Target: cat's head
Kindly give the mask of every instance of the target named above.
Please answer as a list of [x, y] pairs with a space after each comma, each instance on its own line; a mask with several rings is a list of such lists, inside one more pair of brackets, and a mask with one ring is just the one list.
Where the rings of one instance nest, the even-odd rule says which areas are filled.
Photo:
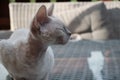
[[44, 43], [53, 44], [64, 44], [68, 42], [66, 41], [68, 41], [71, 34], [71, 32], [65, 27], [64, 23], [60, 21], [60, 20], [53, 16], [52, 16], [54, 5], [53, 5], [47, 10], [45, 6], [43, 4], [39, 9], [34, 18], [31, 25], [31, 31], [33, 35], [34, 38], [37, 39], [38, 39], [44, 42]]

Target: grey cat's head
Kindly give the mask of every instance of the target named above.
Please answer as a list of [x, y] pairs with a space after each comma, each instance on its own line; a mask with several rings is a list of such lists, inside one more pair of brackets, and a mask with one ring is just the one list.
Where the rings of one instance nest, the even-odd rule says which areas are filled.
[[66, 41], [68, 41], [71, 34], [71, 32], [65, 27], [64, 23], [60, 21], [60, 20], [53, 16], [52, 16], [54, 5], [53, 5], [47, 10], [45, 6], [43, 4], [39, 9], [32, 22], [31, 27], [31, 31], [34, 37], [35, 38], [41, 40], [45, 43], [50, 44], [64, 44], [68, 42]]

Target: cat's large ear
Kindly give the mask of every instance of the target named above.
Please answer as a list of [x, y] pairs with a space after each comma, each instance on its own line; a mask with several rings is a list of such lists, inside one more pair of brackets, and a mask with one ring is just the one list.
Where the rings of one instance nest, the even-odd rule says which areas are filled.
[[47, 10], [46, 8], [43, 4], [39, 9], [35, 17], [35, 19], [36, 19], [38, 23], [42, 24], [46, 22], [47, 22], [48, 19]]
[[46, 7], [43, 5], [38, 9], [38, 11], [35, 16], [33, 20], [31, 26], [31, 30], [33, 34], [34, 32], [34, 34], [38, 32], [39, 30], [40, 32], [40, 29], [41, 25], [47, 22], [48, 20], [48, 16]]
[[54, 4], [52, 4], [48, 10], [48, 16], [52, 16], [54, 7]]

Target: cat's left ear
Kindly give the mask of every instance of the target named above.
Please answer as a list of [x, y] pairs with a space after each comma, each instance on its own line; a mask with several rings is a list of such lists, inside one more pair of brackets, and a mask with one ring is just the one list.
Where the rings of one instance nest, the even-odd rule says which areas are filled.
[[54, 7], [54, 4], [53, 4], [49, 7], [48, 12], [48, 16], [52, 16]]

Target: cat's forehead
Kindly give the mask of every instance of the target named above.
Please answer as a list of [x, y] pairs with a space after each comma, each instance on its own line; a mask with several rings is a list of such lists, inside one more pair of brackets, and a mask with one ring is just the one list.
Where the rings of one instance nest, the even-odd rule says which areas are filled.
[[48, 17], [50, 18], [52, 24], [61, 26], [62, 27], [65, 25], [62, 21], [57, 18], [53, 16]]

